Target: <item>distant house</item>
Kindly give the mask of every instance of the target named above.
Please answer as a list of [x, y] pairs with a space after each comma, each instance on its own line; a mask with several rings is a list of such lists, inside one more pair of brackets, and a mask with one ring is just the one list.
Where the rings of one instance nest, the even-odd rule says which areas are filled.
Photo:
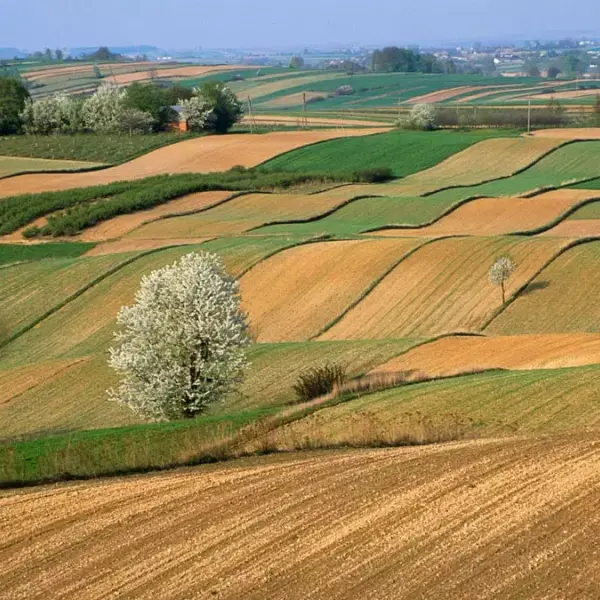
[[189, 132], [189, 124], [187, 120], [184, 116], [184, 108], [180, 105], [173, 105], [169, 108], [177, 115], [175, 119], [170, 123], [169, 128], [172, 130], [177, 130], [183, 132]]

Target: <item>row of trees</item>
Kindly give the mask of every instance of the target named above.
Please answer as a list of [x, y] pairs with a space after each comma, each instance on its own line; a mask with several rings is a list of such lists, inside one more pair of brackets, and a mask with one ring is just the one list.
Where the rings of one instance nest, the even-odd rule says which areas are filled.
[[373, 51], [371, 62], [371, 67], [374, 72], [410, 72], [433, 73], [456, 73], [457, 69], [456, 64], [450, 60], [440, 60], [432, 54], [422, 54], [417, 51], [409, 49], [392, 46]]
[[101, 85], [95, 94], [85, 99], [59, 94], [35, 100], [31, 99], [25, 86], [17, 80], [9, 78], [0, 78], [0, 134], [11, 134], [23, 132], [30, 134], [47, 135], [56, 133], [71, 134], [82, 132], [109, 133], [148, 133], [166, 130], [180, 116], [171, 106], [181, 105], [183, 118], [187, 120], [192, 131], [210, 131], [224, 133], [243, 116], [242, 106], [230, 89], [220, 82], [210, 82], [197, 89], [192, 90], [178, 86], [163, 88], [157, 85], [135, 83], [125, 89], [109, 85]]

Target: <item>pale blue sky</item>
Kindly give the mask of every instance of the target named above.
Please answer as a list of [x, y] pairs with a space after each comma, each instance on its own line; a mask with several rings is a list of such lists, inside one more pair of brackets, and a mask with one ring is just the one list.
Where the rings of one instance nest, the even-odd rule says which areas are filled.
[[208, 2], [204, 0], [37, 0], [0, 0], [0, 47], [35, 49], [47, 46], [56, 47], [151, 44], [166, 48], [265, 46], [291, 46], [305, 44], [347, 43], [376, 44], [392, 43], [401, 44], [464, 40], [495, 39], [506, 36], [529, 37], [551, 37], [572, 32], [600, 34], [600, 0], [579, 0], [572, 2], [561, 0], [337, 0], [225, 0]]

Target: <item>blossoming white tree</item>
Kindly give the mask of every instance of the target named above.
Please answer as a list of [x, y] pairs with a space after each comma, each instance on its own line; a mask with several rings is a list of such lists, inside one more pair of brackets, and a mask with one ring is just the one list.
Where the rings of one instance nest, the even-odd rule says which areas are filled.
[[111, 398], [123, 403], [144, 417], [161, 420], [193, 417], [203, 412], [209, 404], [219, 401], [239, 383], [247, 366], [245, 349], [251, 342], [246, 316], [241, 310], [238, 284], [236, 280], [226, 273], [221, 259], [216, 255], [204, 252], [188, 254], [171, 265], [155, 271], [143, 278], [133, 306], [123, 307], [117, 317], [121, 330], [115, 334], [117, 345], [110, 350], [109, 366], [124, 375], [119, 389], [109, 391]]
[[502, 303], [504, 307], [506, 301], [505, 296], [505, 284], [510, 278], [516, 268], [516, 265], [512, 258], [508, 256], [502, 256], [497, 259], [491, 267], [488, 274], [489, 280], [492, 284], [501, 287]]
[[416, 104], [411, 110], [407, 118], [401, 118], [397, 123], [398, 126], [421, 130], [430, 131], [436, 129], [437, 125], [437, 107], [433, 104], [423, 103], [421, 104]]
[[115, 86], [104, 84], [99, 87], [95, 94], [84, 101], [82, 108], [81, 115], [85, 128], [91, 131], [105, 133], [117, 131], [119, 128], [119, 120], [124, 110], [125, 91], [120, 89]]
[[33, 134], [48, 135], [54, 133], [75, 133], [81, 129], [81, 102], [64, 94], [54, 94], [34, 101], [28, 98], [21, 116], [26, 133]]

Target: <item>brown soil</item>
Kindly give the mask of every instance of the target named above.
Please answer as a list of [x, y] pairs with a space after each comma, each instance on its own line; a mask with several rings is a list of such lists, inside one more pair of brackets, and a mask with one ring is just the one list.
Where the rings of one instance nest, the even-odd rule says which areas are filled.
[[600, 529], [600, 448], [596, 435], [476, 441], [415, 448], [326, 452], [255, 459], [164, 474], [66, 484], [1, 494], [0, 513], [3, 524], [0, 548], [0, 575], [5, 600], [120, 598], [296, 600], [406, 599], [410, 598], [568, 600], [597, 598], [600, 593], [600, 554], [596, 548]]
[[565, 220], [549, 230], [539, 235], [571, 238], [600, 237], [600, 220], [596, 219], [578, 220], [572, 219], [574, 220]]
[[[186, 78], [197, 77], [212, 73], [234, 70], [253, 69], [257, 68], [240, 65], [222, 65], [220, 66], [188, 66], [168, 68], [164, 68], [156, 71], [160, 78]], [[109, 80], [123, 86], [135, 82], [147, 80], [151, 78], [151, 71], [144, 71], [139, 72], [120, 74]]]
[[198, 244], [208, 241], [214, 238], [188, 238], [184, 239], [160, 239], [156, 240], [150, 239], [137, 240], [133, 239], [116, 240], [101, 243], [85, 254], [87, 256], [96, 256], [126, 252], [141, 251], [156, 249], [174, 246]]
[[282, 153], [313, 143], [341, 137], [366, 135], [389, 130], [388, 128], [372, 129], [360, 129], [278, 132], [259, 135], [243, 134], [235, 135], [209, 136], [188, 140], [159, 149], [122, 165], [103, 170], [86, 173], [63, 174], [23, 175], [2, 181], [0, 197], [106, 184], [117, 181], [132, 180], [167, 173], [213, 172], [227, 170], [237, 165], [252, 167]]
[[600, 139], [600, 128], [559, 128], [555, 129], [537, 130], [532, 135], [539, 138], [543, 137], [546, 138], [571, 139], [577, 140], [596, 139]]
[[459, 87], [451, 88], [413, 97], [404, 103], [408, 104], [429, 103], [435, 103], [447, 100], [459, 95], [473, 91], [481, 90], [482, 86], [461, 86]]
[[452, 375], [490, 369], [515, 369], [520, 370], [574, 367], [600, 363], [600, 334], [575, 334], [525, 335], [497, 337], [448, 337], [414, 349], [377, 367], [371, 373], [381, 373], [413, 370], [432, 377]]
[[326, 242], [292, 248], [260, 263], [241, 279], [241, 292], [244, 308], [249, 314], [256, 341], [263, 342], [304, 340], [316, 334], [364, 293], [375, 279], [381, 276], [406, 253], [418, 245], [418, 240], [399, 239], [390, 244], [381, 244], [382, 240], [361, 240]]
[[529, 231], [548, 224], [582, 201], [598, 196], [600, 192], [590, 192], [586, 190], [557, 190], [529, 198], [486, 198], [470, 201], [429, 227], [406, 229], [387, 229], [376, 233], [381, 236], [410, 237], [440, 237], [450, 235], [465, 235], [486, 236]]
[[99, 224], [84, 231], [78, 238], [82, 241], [96, 242], [110, 240], [121, 237], [144, 224], [172, 215], [179, 215], [194, 212], [205, 209], [230, 197], [235, 192], [221, 191], [215, 191], [191, 194], [147, 210], [119, 216]]

